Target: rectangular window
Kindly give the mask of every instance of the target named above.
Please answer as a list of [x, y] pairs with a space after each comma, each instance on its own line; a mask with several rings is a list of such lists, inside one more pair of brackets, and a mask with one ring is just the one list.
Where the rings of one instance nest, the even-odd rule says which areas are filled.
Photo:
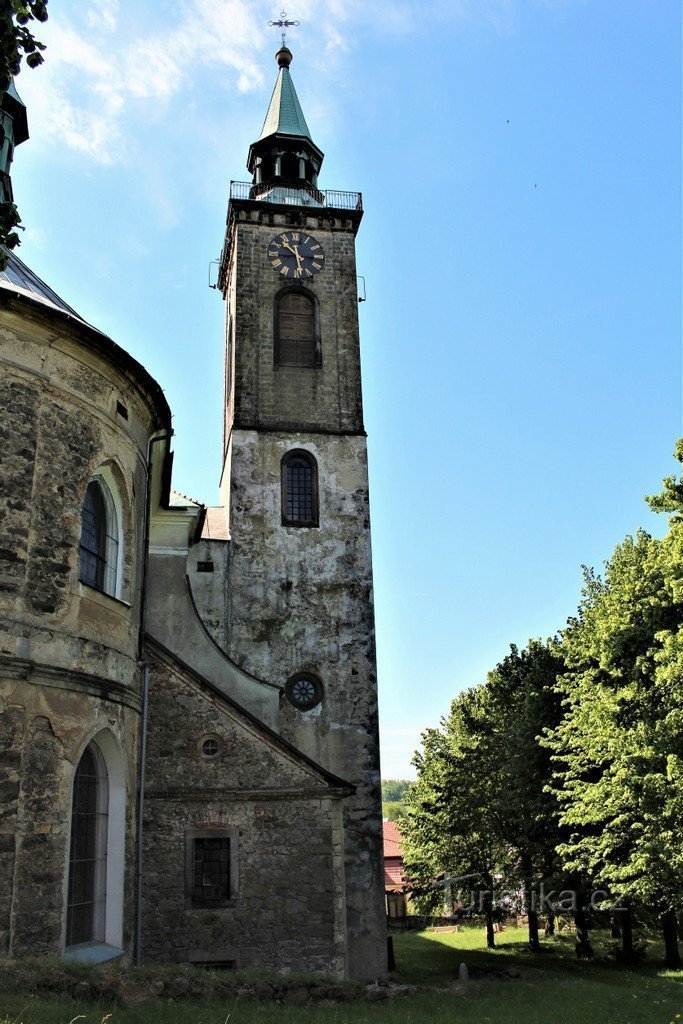
[[287, 480], [288, 484], [287, 499], [287, 519], [296, 522], [313, 522], [313, 488], [312, 471], [310, 465], [304, 463], [300, 464], [291, 461], [287, 468]]
[[229, 905], [237, 894], [237, 830], [210, 829], [198, 831], [193, 831], [186, 834], [186, 891], [192, 905], [200, 907], [219, 907]]
[[230, 838], [196, 838], [193, 842], [193, 899], [207, 901], [228, 899], [230, 895]]

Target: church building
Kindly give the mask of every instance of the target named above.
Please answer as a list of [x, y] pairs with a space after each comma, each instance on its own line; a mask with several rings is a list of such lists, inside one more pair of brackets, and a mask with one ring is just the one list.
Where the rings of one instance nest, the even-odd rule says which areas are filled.
[[[111, 959], [317, 972], [372, 981], [386, 977], [386, 934], [367, 459], [362, 405], [355, 239], [363, 214], [361, 194], [319, 189], [323, 153], [313, 141], [291, 78], [292, 54], [284, 44], [276, 56], [279, 72], [262, 131], [248, 152], [249, 183], [232, 182], [218, 280], [225, 304], [225, 383], [221, 506], [211, 508], [173, 488], [171, 412], [160, 386], [126, 349], [88, 324], [11, 251], [0, 277], [1, 422], [0, 491], [0, 956], [54, 955], [93, 962]], [[0, 109], [0, 190], [10, 202], [12, 149], [28, 137], [26, 110], [12, 86]]]

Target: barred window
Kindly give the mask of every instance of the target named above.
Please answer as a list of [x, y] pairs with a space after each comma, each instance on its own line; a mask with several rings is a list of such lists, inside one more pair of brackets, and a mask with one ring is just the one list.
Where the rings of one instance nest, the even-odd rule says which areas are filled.
[[105, 501], [98, 482], [91, 481], [88, 485], [82, 511], [82, 524], [80, 544], [80, 578], [82, 582], [99, 590], [104, 590], [106, 559], [106, 541], [107, 529]]
[[238, 831], [234, 829], [213, 829], [186, 832], [186, 893], [193, 905], [218, 907], [224, 906], [237, 897], [238, 883], [237, 865]]
[[311, 454], [302, 450], [287, 453], [282, 461], [282, 521], [284, 525], [309, 526], [317, 526], [319, 517], [318, 496], [317, 463]]
[[319, 348], [316, 344], [315, 304], [312, 298], [300, 291], [287, 291], [276, 300], [275, 332], [276, 348], [276, 362], [280, 365], [311, 367], [320, 364]]
[[104, 940], [106, 889], [107, 837], [109, 793], [107, 772], [104, 760], [96, 744], [90, 743], [84, 751], [75, 773], [73, 787], [70, 854], [68, 883], [66, 947], [71, 947], [86, 942]]
[[82, 582], [104, 593], [117, 596], [118, 585], [119, 547], [119, 534], [118, 519], [112, 495], [103, 479], [97, 477], [88, 484], [82, 509], [81, 532], [79, 551], [79, 577]]
[[194, 873], [193, 898], [201, 901], [228, 899], [230, 895], [230, 838], [196, 838], [194, 842]]

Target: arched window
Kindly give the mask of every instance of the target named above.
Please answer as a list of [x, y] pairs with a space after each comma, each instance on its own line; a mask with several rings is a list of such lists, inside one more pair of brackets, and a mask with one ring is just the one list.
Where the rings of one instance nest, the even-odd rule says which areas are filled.
[[275, 360], [278, 365], [309, 367], [321, 365], [321, 352], [316, 330], [316, 312], [313, 298], [299, 290], [287, 290], [276, 299], [275, 318]]
[[282, 519], [283, 525], [304, 526], [318, 526], [319, 519], [318, 498], [318, 476], [316, 459], [305, 450], [296, 450], [284, 456], [281, 463]]
[[104, 480], [98, 476], [89, 482], [83, 505], [79, 557], [81, 582], [111, 596], [118, 596], [120, 588], [120, 541], [119, 518], [111, 491]]
[[294, 153], [286, 153], [282, 156], [281, 165], [281, 177], [291, 181], [297, 181], [299, 177], [299, 159]]
[[97, 745], [92, 742], [85, 749], [75, 772], [73, 788], [67, 910], [66, 947], [72, 947], [85, 942], [105, 942], [105, 928], [109, 786], [105, 761]]

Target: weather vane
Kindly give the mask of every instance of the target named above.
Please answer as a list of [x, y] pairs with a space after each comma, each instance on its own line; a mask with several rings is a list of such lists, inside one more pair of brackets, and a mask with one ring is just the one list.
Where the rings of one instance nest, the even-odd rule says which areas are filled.
[[268, 24], [271, 27], [279, 27], [282, 31], [282, 46], [286, 47], [286, 30], [290, 27], [298, 27], [300, 23], [298, 20], [287, 20], [287, 15], [286, 11], [282, 11], [280, 15], [280, 20], [276, 21], [269, 21]]

